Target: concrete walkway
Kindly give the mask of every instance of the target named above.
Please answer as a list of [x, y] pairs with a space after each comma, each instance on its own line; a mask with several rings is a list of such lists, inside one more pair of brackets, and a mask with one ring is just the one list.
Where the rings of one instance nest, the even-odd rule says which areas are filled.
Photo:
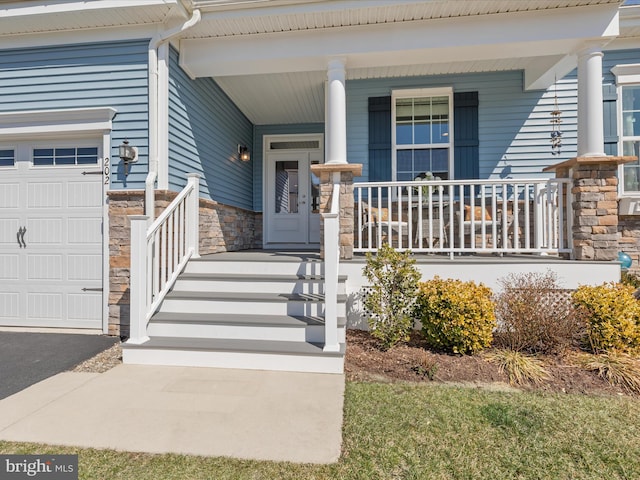
[[311, 463], [329, 463], [337, 461], [340, 454], [344, 385], [343, 375], [217, 369], [205, 368], [121, 365], [103, 374], [63, 372], [0, 401], [0, 440], [111, 449], [136, 452], [169, 453]]

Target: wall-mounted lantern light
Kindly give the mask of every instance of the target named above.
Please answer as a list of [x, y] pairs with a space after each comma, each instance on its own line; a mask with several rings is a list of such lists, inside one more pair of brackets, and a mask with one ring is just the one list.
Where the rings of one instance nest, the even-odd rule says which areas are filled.
[[242, 161], [246, 162], [250, 160], [250, 154], [247, 146], [245, 146], [238, 144], [237, 150], [238, 152], [238, 158]]
[[124, 162], [124, 169], [125, 177], [129, 172], [129, 165], [138, 161], [138, 151], [137, 147], [130, 146], [128, 140], [125, 139], [119, 147], [119, 155], [120, 159]]

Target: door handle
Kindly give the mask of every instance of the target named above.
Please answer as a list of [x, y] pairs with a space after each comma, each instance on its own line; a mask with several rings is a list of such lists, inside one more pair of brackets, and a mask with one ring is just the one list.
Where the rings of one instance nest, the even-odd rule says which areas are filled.
[[27, 230], [26, 227], [21, 227], [18, 229], [17, 236], [17, 240], [20, 248], [26, 248], [26, 243], [24, 239], [24, 235], [25, 235]]

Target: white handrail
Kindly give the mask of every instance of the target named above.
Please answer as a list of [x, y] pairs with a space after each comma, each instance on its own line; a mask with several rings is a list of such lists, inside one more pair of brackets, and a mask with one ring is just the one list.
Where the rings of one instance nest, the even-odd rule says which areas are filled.
[[323, 350], [326, 351], [336, 352], [340, 350], [338, 335], [338, 327], [337, 320], [338, 316], [337, 307], [337, 298], [339, 263], [339, 245], [340, 237], [339, 226], [340, 220], [339, 216], [340, 208], [339, 200], [340, 192], [340, 172], [333, 172], [333, 187], [330, 208], [330, 212], [322, 214], [324, 222], [324, 252], [325, 274], [325, 344]]
[[570, 179], [499, 179], [495, 180], [465, 180], [390, 182], [366, 182], [354, 184], [357, 215], [354, 252], [375, 251], [385, 242], [400, 250], [410, 249], [415, 252], [444, 253], [548, 253], [571, 253], [571, 207], [569, 197]]
[[141, 344], [148, 340], [147, 331], [148, 322], [172, 287], [190, 258], [199, 257], [198, 236], [199, 206], [199, 174], [188, 174], [188, 181], [186, 186], [155, 221], [147, 229], [148, 215], [130, 216], [131, 224], [130, 319], [129, 343]]

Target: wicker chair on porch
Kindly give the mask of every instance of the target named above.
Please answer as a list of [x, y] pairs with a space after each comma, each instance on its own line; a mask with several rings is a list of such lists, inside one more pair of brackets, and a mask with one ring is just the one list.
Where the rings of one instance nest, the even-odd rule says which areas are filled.
[[[410, 247], [410, 243], [408, 239], [409, 231], [409, 223], [405, 214], [398, 216], [397, 212], [392, 212], [391, 220], [389, 217], [389, 209], [385, 207], [373, 207], [362, 201], [362, 209], [363, 217], [361, 222], [365, 246], [369, 246], [368, 239], [368, 234], [371, 230], [371, 246], [376, 247], [381, 247], [377, 243], [379, 228], [382, 243], [386, 242], [395, 247]], [[402, 241], [400, 238], [400, 233], [402, 236]], [[391, 238], [388, 237], [391, 232]]]

